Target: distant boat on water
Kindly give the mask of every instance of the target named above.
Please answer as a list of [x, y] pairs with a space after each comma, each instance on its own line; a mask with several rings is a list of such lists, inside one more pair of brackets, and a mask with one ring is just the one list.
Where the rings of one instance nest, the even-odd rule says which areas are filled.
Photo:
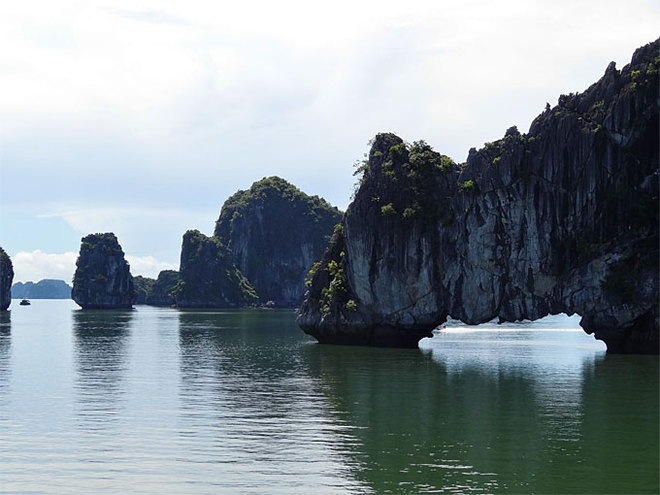
[[22, 299], [19, 304], [24, 306], [31, 305], [31, 302], [27, 299]]

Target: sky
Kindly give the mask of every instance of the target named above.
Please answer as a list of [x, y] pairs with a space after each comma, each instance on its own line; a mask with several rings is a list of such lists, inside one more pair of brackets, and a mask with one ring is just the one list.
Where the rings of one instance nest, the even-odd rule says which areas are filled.
[[371, 138], [379, 132], [393, 132], [410, 142], [422, 139], [460, 163], [465, 160], [469, 149], [500, 138], [512, 124], [525, 133], [534, 117], [564, 93], [583, 91], [600, 77], [611, 60], [620, 68], [629, 62], [635, 49], [659, 37], [660, 3], [656, 1], [507, 0], [281, 1], [26, 0], [1, 3], [0, 15], [0, 244], [13, 260], [16, 282], [49, 278], [71, 281], [81, 237], [94, 232], [115, 232], [128, 258], [132, 274], [156, 277], [161, 269], [178, 269], [182, 234], [193, 228], [210, 235], [224, 200], [265, 176], [280, 175], [310, 195], [319, 195], [344, 210], [353, 192], [355, 162], [363, 158]]

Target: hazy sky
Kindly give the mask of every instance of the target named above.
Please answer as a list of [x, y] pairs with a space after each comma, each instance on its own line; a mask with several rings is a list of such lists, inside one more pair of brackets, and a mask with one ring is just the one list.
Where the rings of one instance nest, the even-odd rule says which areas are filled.
[[409, 141], [423, 139], [461, 163], [470, 149], [501, 137], [511, 124], [526, 132], [532, 119], [561, 94], [583, 90], [598, 79], [613, 59], [621, 69], [636, 48], [660, 36], [660, 4], [656, 1], [528, 1], [288, 1], [110, 1], [24, 0], [1, 3], [0, 17], [0, 245], [12, 256], [16, 281], [58, 278], [71, 281], [81, 236], [94, 232], [115, 231], [136, 275], [156, 276], [160, 269], [178, 267], [182, 233], [193, 227], [210, 234], [223, 202], [232, 193], [265, 176], [280, 175], [309, 194], [321, 195], [344, 210], [352, 194], [353, 165], [367, 150], [367, 143], [377, 132], [392, 131]]

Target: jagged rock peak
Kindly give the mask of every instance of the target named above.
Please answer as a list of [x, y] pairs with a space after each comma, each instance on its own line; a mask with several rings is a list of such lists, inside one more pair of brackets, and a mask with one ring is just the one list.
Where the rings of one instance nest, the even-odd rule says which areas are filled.
[[124, 253], [114, 233], [96, 233], [82, 238], [79, 256], [77, 260], [71, 295], [73, 300], [84, 309], [124, 309], [131, 308], [137, 297], [128, 262], [124, 259]]
[[305, 278], [313, 263], [321, 258], [333, 228], [341, 219], [341, 212], [319, 196], [309, 196], [282, 178], [268, 177], [254, 183], [249, 189], [239, 191], [225, 201], [215, 227], [215, 237], [228, 248], [236, 265], [255, 288], [261, 302], [273, 301], [277, 306], [297, 307], [303, 299]]
[[367, 162], [360, 167], [360, 187], [320, 264], [316, 267], [297, 321], [305, 331], [322, 342], [377, 345], [411, 346], [450, 316], [472, 325], [498, 318], [503, 321], [539, 318], [551, 313], [581, 314], [583, 328], [605, 342], [609, 352], [658, 353], [658, 167], [660, 39], [636, 51], [631, 63], [619, 71], [612, 65], [598, 82], [580, 94], [562, 95], [554, 109], [549, 106], [532, 122], [528, 135], [510, 127], [503, 138], [470, 151], [466, 164], [457, 165], [422, 142], [409, 145], [393, 134], [380, 134], [375, 137]]
[[0, 246], [0, 311], [4, 311], [7, 310], [11, 303], [11, 288], [14, 275], [12, 262], [10, 258], [4, 250]]

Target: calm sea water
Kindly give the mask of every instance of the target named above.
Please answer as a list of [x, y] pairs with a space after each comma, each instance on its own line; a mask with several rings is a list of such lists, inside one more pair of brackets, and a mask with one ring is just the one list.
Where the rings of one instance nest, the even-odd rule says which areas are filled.
[[577, 320], [560, 316], [529, 324], [468, 328], [455, 325], [420, 343], [420, 350], [321, 346], [298, 330], [293, 311], [235, 311], [189, 312], [141, 306], [132, 311], [80, 311], [72, 301], [35, 300], [28, 308], [13, 302], [9, 313], [0, 315], [0, 493], [127, 493], [327, 494], [444, 493], [659, 493], [659, 372], [657, 356], [605, 356], [604, 345], [577, 329]]

